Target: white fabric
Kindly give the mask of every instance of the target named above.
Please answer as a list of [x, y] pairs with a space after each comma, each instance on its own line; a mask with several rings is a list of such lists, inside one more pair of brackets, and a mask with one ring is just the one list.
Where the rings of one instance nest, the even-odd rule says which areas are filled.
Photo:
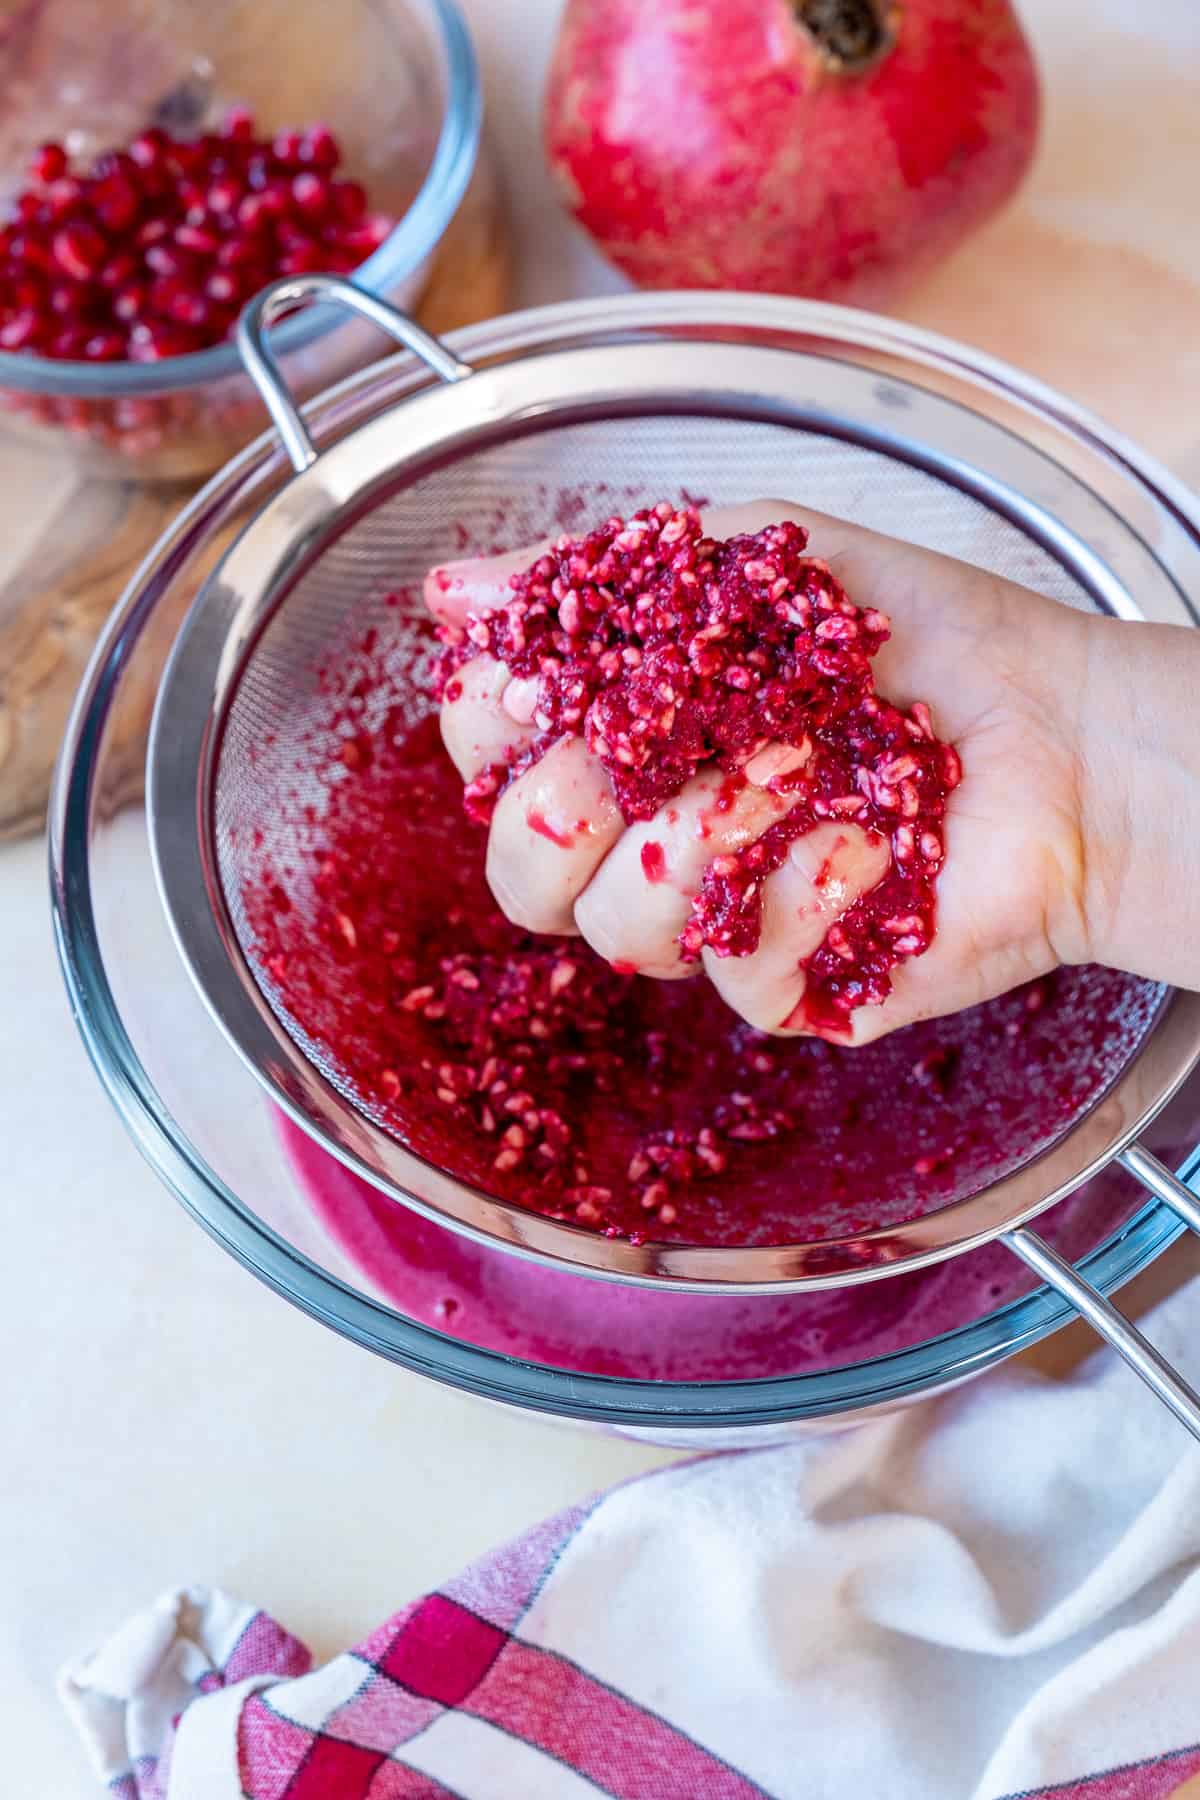
[[[998, 1800], [1066, 1784], [1069, 1794], [1137, 1800], [1176, 1792], [1199, 1767], [1200, 1714], [1192, 1672], [1200, 1663], [1200, 1450], [1111, 1353], [1099, 1352], [1066, 1384], [1006, 1370], [860, 1431], [778, 1449], [690, 1461], [619, 1488], [544, 1537], [544, 1579], [519, 1542], [488, 1561], [524, 1572], [532, 1599], [505, 1629], [629, 1698], [778, 1800], [835, 1800], [852, 1793], [901, 1800]], [[210, 1655], [216, 1667], [250, 1615], [230, 1601], [197, 1593], [169, 1597], [64, 1676], [64, 1692], [103, 1776], [119, 1768], [110, 1696], [134, 1697], [142, 1726], [126, 1748], [154, 1757], [167, 1719]], [[438, 1713], [388, 1752], [470, 1800], [531, 1793], [567, 1800], [592, 1789], [585, 1776], [465, 1711]], [[185, 1715], [172, 1760], [168, 1800], [229, 1793], [238, 1694], [270, 1680], [261, 1677], [196, 1702]], [[345, 1657], [268, 1695], [275, 1713], [319, 1728], [350, 1700], [370, 1669]], [[1200, 1372], [1191, 1322], [1200, 1298], [1194, 1283], [1148, 1320], [1148, 1332], [1185, 1371]], [[610, 1792], [653, 1800], [664, 1790], [633, 1779]]]

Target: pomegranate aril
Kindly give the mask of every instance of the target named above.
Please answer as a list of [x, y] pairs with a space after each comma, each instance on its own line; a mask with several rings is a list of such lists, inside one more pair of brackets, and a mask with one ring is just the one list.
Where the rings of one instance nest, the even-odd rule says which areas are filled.
[[29, 166], [29, 176], [32, 181], [45, 184], [53, 181], [66, 174], [68, 167], [67, 153], [61, 144], [52, 141], [44, 144], [36, 151]]
[[122, 333], [115, 331], [98, 332], [88, 339], [83, 347], [83, 355], [87, 360], [98, 361], [115, 361], [125, 359], [126, 341]]
[[365, 217], [368, 200], [365, 188], [358, 182], [346, 180], [332, 182], [328, 187], [333, 210], [339, 220], [348, 224], [357, 224]]
[[341, 148], [332, 132], [326, 126], [315, 126], [305, 133], [301, 140], [298, 153], [301, 161], [314, 168], [328, 171], [338, 166], [341, 160]]
[[13, 236], [10, 248], [10, 260], [17, 264], [48, 273], [54, 269], [55, 261], [49, 244], [33, 232], [19, 232]]
[[310, 232], [291, 219], [287, 218], [280, 220], [276, 233], [276, 242], [280, 249], [291, 251], [302, 251], [313, 247], [317, 241]]
[[135, 245], [144, 249], [153, 246], [169, 236], [171, 227], [165, 218], [153, 217], [143, 222], [135, 234]]
[[133, 327], [129, 341], [131, 359], [138, 361], [155, 361], [188, 353], [201, 347], [196, 334], [180, 324], [157, 321], [140, 322]]
[[13, 284], [10, 291], [10, 298], [15, 310], [31, 310], [38, 314], [46, 309], [48, 299], [48, 289], [45, 281], [39, 275], [31, 273], [18, 278]]
[[133, 184], [122, 175], [113, 175], [95, 188], [89, 198], [96, 216], [107, 230], [115, 234], [126, 231], [138, 217], [141, 209], [141, 199]]
[[205, 165], [208, 159], [204, 140], [171, 139], [168, 144], [165, 159], [168, 165], [185, 177], [197, 175]]
[[178, 226], [174, 234], [174, 243], [181, 249], [201, 256], [212, 257], [219, 249], [222, 241], [215, 231], [208, 230], [191, 224]]
[[204, 291], [210, 300], [221, 305], [237, 303], [240, 291], [239, 284], [230, 271], [218, 269], [213, 271], [205, 280]]
[[52, 249], [54, 261], [72, 279], [83, 282], [95, 275], [106, 259], [108, 245], [100, 232], [86, 223], [79, 222], [66, 225], [53, 236]]
[[89, 310], [90, 299], [85, 289], [78, 284], [61, 282], [49, 291], [47, 303], [51, 312], [60, 317], [79, 318]]
[[299, 164], [301, 159], [302, 135], [294, 131], [280, 131], [272, 141], [272, 150], [276, 159], [284, 165]]
[[310, 172], [298, 174], [292, 181], [292, 194], [296, 204], [306, 216], [321, 219], [329, 210], [330, 196], [328, 184], [320, 175]]
[[265, 231], [278, 213], [278, 201], [265, 189], [247, 195], [238, 205], [236, 215], [238, 225], [246, 232]]
[[254, 121], [252, 113], [246, 107], [232, 107], [225, 115], [221, 128], [221, 135], [228, 141], [245, 144], [254, 141]]
[[84, 192], [80, 182], [69, 176], [64, 176], [50, 184], [45, 193], [42, 205], [42, 216], [56, 222], [63, 222], [78, 214], [84, 201]]
[[391, 222], [376, 215], [364, 223], [343, 233], [341, 239], [341, 244], [348, 250], [357, 254], [361, 258], [371, 254], [387, 237], [391, 229]]
[[319, 272], [327, 268], [327, 259], [320, 246], [312, 243], [307, 246], [289, 251], [279, 258], [278, 267], [281, 275], [296, 275]]
[[150, 285], [149, 302], [155, 312], [178, 323], [195, 326], [203, 324], [207, 317], [209, 308], [206, 300], [189, 282], [176, 276], [164, 276]]
[[51, 354], [57, 358], [65, 360], [77, 360], [81, 358], [89, 335], [86, 329], [76, 326], [72, 326], [63, 330], [51, 338], [50, 343]]
[[172, 243], [160, 242], [152, 245], [147, 249], [144, 260], [147, 267], [156, 274], [169, 277], [193, 276], [197, 270], [196, 259], [187, 251]]
[[124, 322], [131, 322], [139, 317], [149, 306], [149, 290], [142, 284], [132, 283], [118, 291], [113, 300], [112, 310], [115, 317]]
[[243, 197], [243, 190], [240, 183], [231, 177], [226, 177], [212, 183], [207, 190], [205, 197], [205, 203], [209, 212], [221, 217], [226, 217], [237, 212]]
[[262, 243], [245, 238], [232, 237], [225, 240], [218, 250], [216, 259], [218, 266], [232, 269], [260, 262], [263, 252]]
[[130, 145], [128, 153], [135, 163], [142, 169], [153, 169], [161, 166], [164, 161], [167, 148], [167, 140], [165, 134], [157, 128], [151, 128], [138, 135]]
[[105, 289], [120, 289], [127, 285], [136, 274], [138, 267], [136, 259], [129, 252], [119, 251], [114, 255], [109, 257], [97, 272], [97, 280]]
[[0, 347], [7, 351], [16, 351], [28, 348], [39, 336], [41, 321], [39, 315], [31, 309], [26, 308], [14, 314], [0, 327]]

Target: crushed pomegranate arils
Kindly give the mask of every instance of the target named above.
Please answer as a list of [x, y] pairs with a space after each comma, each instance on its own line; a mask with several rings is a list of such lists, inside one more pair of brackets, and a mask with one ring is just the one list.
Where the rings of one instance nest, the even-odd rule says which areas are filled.
[[[936, 882], [943, 858], [946, 797], [962, 777], [957, 751], [936, 738], [928, 705], [918, 702], [906, 713], [875, 692], [871, 660], [891, 633], [884, 613], [852, 604], [825, 564], [806, 555], [807, 532], [790, 521], [721, 543], [704, 536], [698, 512], [662, 504], [626, 520], [614, 517], [585, 538], [562, 537], [527, 570], [510, 578], [511, 597], [495, 609], [443, 630], [442, 695], [461, 689], [455, 672], [482, 649], [536, 689], [531, 714], [539, 735], [508, 767], [489, 767], [465, 789], [468, 816], [486, 824], [500, 791], [565, 734], [581, 736], [606, 769], [625, 821], [650, 819], [705, 765], [728, 771], [714, 811], [727, 811], [748, 776], [788, 799], [788, 810], [748, 848], [712, 859], [679, 943], [686, 960], [708, 947], [720, 956], [749, 954], [759, 943], [764, 879], [782, 863], [792, 842], [823, 820], [842, 818], [890, 842], [892, 861], [880, 884], [854, 903], [804, 964], [803, 1025], [843, 1037], [854, 1009], [886, 999], [896, 963], [927, 949], [934, 935]], [[662, 844], [650, 839], [640, 850], [644, 876], [655, 883], [668, 875]]]
[[[29, 187], [15, 198], [0, 238], [0, 347], [55, 359], [154, 361], [211, 347], [229, 335], [243, 304], [274, 276], [318, 268], [346, 274], [364, 260], [392, 229], [392, 218], [366, 215], [366, 192], [356, 183], [331, 179], [342, 158], [339, 144], [324, 126], [259, 139], [249, 112], [231, 111], [220, 130], [193, 139], [175, 138], [156, 128], [142, 133], [123, 151], [104, 152], [85, 170], [72, 171], [66, 149], [58, 143], [43, 144], [29, 164]], [[80, 330], [62, 330], [63, 317], [79, 322]]]

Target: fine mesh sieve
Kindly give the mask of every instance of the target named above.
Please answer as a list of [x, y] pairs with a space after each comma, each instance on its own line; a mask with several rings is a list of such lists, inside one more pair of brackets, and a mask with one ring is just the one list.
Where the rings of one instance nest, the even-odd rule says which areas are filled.
[[[277, 283], [248, 312], [241, 346], [298, 474], [246, 527], [189, 614], [163, 680], [149, 751], [149, 819], [158, 880], [181, 951], [215, 1017], [269, 1094], [329, 1150], [404, 1203], [483, 1240], [610, 1279], [765, 1292], [875, 1280], [970, 1248], [997, 1235], [1089, 1316], [1199, 1436], [1200, 1403], [1143, 1339], [1023, 1224], [1115, 1158], [1197, 1228], [1200, 1210], [1191, 1194], [1135, 1140], [1188, 1075], [1200, 1051], [1200, 999], [1163, 991], [1149, 1028], [1088, 1113], [1037, 1156], [935, 1209], [849, 1238], [751, 1248], [614, 1241], [500, 1201], [420, 1159], [389, 1134], [343, 1072], [327, 1062], [263, 965], [242, 892], [266, 840], [273, 862], [289, 862], [292, 821], [328, 798], [302, 751], [328, 674], [374, 624], [412, 651], [397, 657], [397, 690], [416, 712], [425, 704], [406, 664], [426, 653], [415, 599], [424, 571], [451, 555], [529, 542], [559, 528], [677, 495], [717, 503], [777, 493], [962, 558], [1072, 605], [1195, 624], [1190, 605], [1153, 547], [1112, 512], [1099, 481], [1086, 482], [1036, 447], [1035, 421], [997, 399], [987, 414], [963, 404], [952, 348], [931, 340], [920, 384], [890, 368], [886, 322], [796, 303], [716, 301], [677, 296], [673, 316], [654, 331], [623, 329], [620, 306], [599, 341], [535, 346], [474, 371], [400, 315], [330, 277]], [[414, 373], [407, 398], [319, 455], [277, 376], [262, 330], [279, 309], [318, 296], [342, 299], [411, 347], [438, 379]]]

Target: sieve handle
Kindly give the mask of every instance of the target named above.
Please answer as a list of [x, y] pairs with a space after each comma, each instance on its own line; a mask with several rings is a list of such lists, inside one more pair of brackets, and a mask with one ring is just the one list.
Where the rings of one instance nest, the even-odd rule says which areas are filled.
[[[1064, 1258], [1028, 1227], [1021, 1226], [1003, 1234], [1002, 1241], [1037, 1274], [1067, 1300], [1117, 1352], [1195, 1438], [1200, 1439], [1200, 1396], [1132, 1323]], [[1140, 1144], [1134, 1143], [1118, 1156], [1118, 1162], [1144, 1186], [1178, 1215], [1192, 1230], [1200, 1234], [1200, 1202], [1187, 1186]]]
[[455, 382], [473, 373], [471, 366], [459, 360], [446, 346], [407, 315], [341, 277], [322, 273], [280, 279], [263, 289], [245, 308], [238, 322], [236, 341], [241, 360], [264, 402], [296, 471], [301, 473], [315, 462], [319, 454], [266, 337], [267, 330], [284, 310], [306, 301], [323, 300], [339, 304], [367, 319], [420, 358], [442, 381]]

